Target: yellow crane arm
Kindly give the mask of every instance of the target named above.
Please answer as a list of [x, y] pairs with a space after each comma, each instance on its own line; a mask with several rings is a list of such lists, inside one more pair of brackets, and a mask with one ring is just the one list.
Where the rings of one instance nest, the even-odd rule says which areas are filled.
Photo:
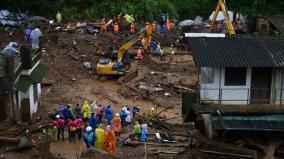
[[233, 26], [229, 18], [226, 5], [225, 0], [219, 0], [218, 3], [217, 7], [216, 7], [214, 15], [209, 29], [209, 32], [213, 32], [212, 31], [214, 24], [216, 21], [217, 16], [219, 12], [219, 10], [222, 10], [223, 13], [225, 18], [227, 27], [230, 35], [235, 35], [235, 31]]
[[[119, 49], [118, 52], [118, 58], [120, 61], [123, 57], [124, 52], [129, 48], [139, 41], [140, 41], [141, 38], [147, 39], [144, 41], [148, 41], [148, 39], [152, 34], [152, 32], [150, 26], [147, 30], [145, 29], [144, 29], [138, 33], [136, 34], [128, 40], [123, 44], [122, 45]], [[147, 48], [148, 44], [149, 46], [148, 42], [145, 42], [145, 43], [144, 47]]]

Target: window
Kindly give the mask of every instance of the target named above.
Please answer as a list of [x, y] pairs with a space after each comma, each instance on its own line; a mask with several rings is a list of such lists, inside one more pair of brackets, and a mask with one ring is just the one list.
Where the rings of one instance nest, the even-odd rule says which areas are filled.
[[225, 86], [239, 86], [246, 85], [246, 73], [247, 69], [245, 68], [225, 68]]
[[205, 68], [201, 68], [201, 80], [202, 84], [210, 84], [214, 83], [214, 73], [213, 68], [203, 67]]

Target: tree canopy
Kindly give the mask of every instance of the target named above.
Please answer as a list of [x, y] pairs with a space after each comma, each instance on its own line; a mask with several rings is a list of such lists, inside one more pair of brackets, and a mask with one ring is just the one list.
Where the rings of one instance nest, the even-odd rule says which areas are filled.
[[[144, 20], [150, 21], [157, 17], [162, 13], [167, 12], [173, 18], [181, 20], [190, 18], [192, 19], [197, 15], [208, 17], [211, 12], [215, 9], [218, 0], [27, 0], [1, 0], [0, 5], [2, 9], [7, 9], [17, 11], [19, 10], [28, 12], [33, 15], [40, 15], [49, 18], [54, 18], [57, 11], [61, 11], [64, 20], [76, 20], [104, 18], [111, 18], [119, 13], [123, 13], [134, 14], [135, 18], [142, 17], [146, 19]], [[237, 11], [249, 17], [254, 17], [258, 14], [264, 15], [283, 14], [284, 12], [284, 2], [277, 0], [227, 0], [226, 2], [229, 10]]]

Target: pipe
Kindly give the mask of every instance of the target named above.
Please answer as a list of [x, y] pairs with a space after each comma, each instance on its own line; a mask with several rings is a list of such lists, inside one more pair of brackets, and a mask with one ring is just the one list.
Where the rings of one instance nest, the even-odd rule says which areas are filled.
[[227, 156], [237, 157], [248, 158], [254, 159], [257, 157], [255, 156], [244, 155], [229, 153], [215, 151], [205, 150], [202, 149], [201, 152], [206, 153], [218, 155]]

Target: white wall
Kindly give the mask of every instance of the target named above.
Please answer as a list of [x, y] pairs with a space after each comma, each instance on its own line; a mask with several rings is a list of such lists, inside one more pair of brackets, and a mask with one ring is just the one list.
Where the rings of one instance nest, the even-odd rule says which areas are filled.
[[[19, 91], [18, 95], [19, 105], [20, 110], [19, 108], [20, 111], [21, 107], [21, 101], [26, 98], [29, 98], [30, 106], [30, 112], [31, 118], [33, 114], [37, 111], [38, 107], [38, 101], [35, 102], [34, 99], [34, 93], [33, 89], [34, 85], [30, 85], [30, 87], [29, 87], [27, 92], [25, 93]], [[36, 85], [36, 86], [38, 90], [38, 96], [40, 96], [41, 90], [41, 84], [39, 83], [37, 84]]]
[[[277, 70], [276, 77], [276, 82], [275, 86], [276, 90], [276, 104], [279, 104], [280, 102], [281, 91], [282, 75], [283, 71], [281, 70]], [[284, 104], [284, 90], [282, 93], [282, 101], [283, 99], [282, 103]], [[283, 84], [282, 89], [284, 89], [284, 73], [283, 76]]]
[[[226, 86], [224, 85], [225, 81], [225, 70], [223, 67], [221, 70], [221, 77], [220, 74], [220, 68], [214, 68], [214, 83], [210, 84], [204, 84], [200, 83], [201, 88], [200, 95], [201, 100], [217, 100], [213, 103], [218, 103], [219, 97], [219, 84], [222, 91], [222, 100], [244, 100], [242, 101], [222, 101], [222, 104], [247, 104], [247, 98], [251, 96], [249, 95], [248, 97], [248, 89], [250, 89], [251, 81], [251, 68], [247, 68], [246, 83], [246, 85], [242, 86]], [[221, 81], [221, 86], [220, 84]]]

